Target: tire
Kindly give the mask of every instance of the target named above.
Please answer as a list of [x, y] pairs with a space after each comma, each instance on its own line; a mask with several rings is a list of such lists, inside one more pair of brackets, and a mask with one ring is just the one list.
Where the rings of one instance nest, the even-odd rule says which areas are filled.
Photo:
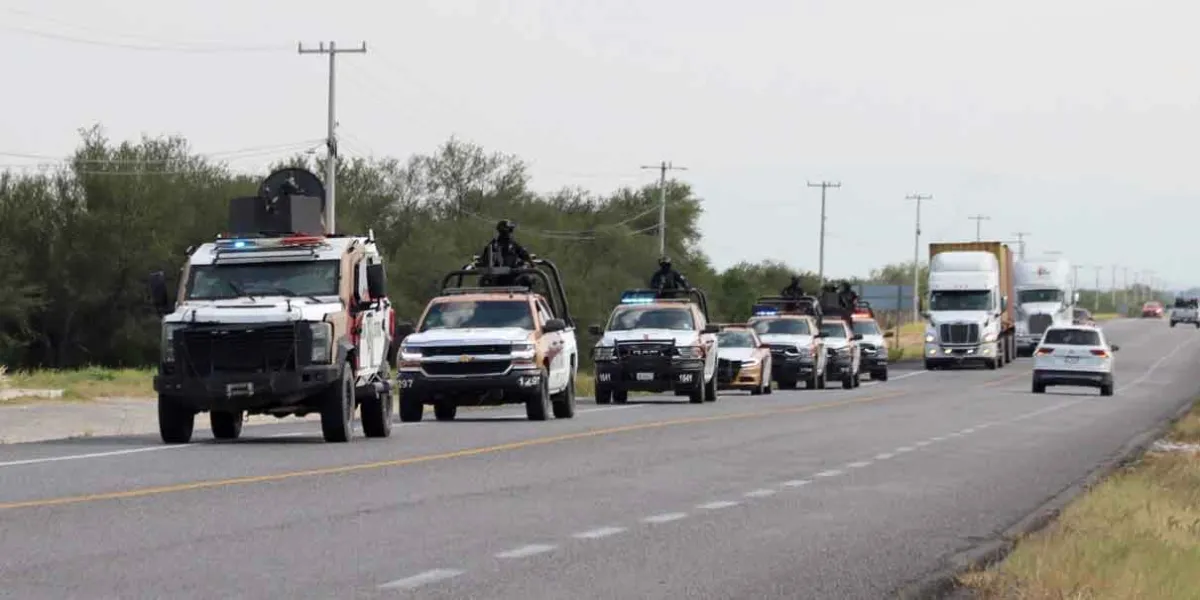
[[613, 397], [613, 393], [611, 389], [597, 387], [595, 391], [595, 400], [598, 405], [606, 405], [611, 404]]
[[436, 420], [441, 421], [452, 421], [455, 419], [457, 411], [457, 405], [450, 401], [443, 400], [434, 405], [434, 411]]
[[815, 369], [815, 366], [813, 372], [808, 377], [805, 382], [805, 389], [812, 390], [820, 389], [823, 378], [822, 374]]
[[888, 381], [889, 372], [886, 368], [884, 369], [872, 372], [871, 375], [872, 380], [883, 382]]
[[1036, 394], [1041, 394], [1045, 392], [1046, 386], [1040, 382], [1034, 381], [1032, 384], [1032, 392]]
[[700, 384], [694, 389], [689, 392], [688, 396], [690, 404], [700, 404], [704, 402], [705, 398], [706, 384], [701, 380]]
[[1171, 321], [1170, 323], [1170, 327], [1174, 328], [1175, 327], [1177, 323], [1175, 321]]
[[422, 422], [424, 411], [424, 398], [412, 391], [406, 392], [401, 391], [399, 399], [399, 410], [401, 422]]
[[933, 363], [930, 361], [926, 360], [924, 363], [924, 369], [930, 371], [937, 370], [937, 366]]
[[370, 438], [388, 438], [392, 432], [394, 405], [390, 387], [387, 392], [382, 394], [376, 392], [366, 399], [360, 402], [360, 417], [362, 429], [365, 437]]
[[1115, 384], [1111, 383], [1101, 385], [1100, 392], [1101, 396], [1114, 396], [1114, 385]]
[[823, 370], [820, 374], [818, 378], [818, 389], [823, 390], [827, 388], [828, 380], [827, 374], [827, 370]]
[[853, 380], [853, 388], [857, 388], [861, 386], [861, 371], [854, 373]]
[[798, 385], [798, 381], [794, 379], [785, 379], [781, 378], [778, 382], [780, 389], [791, 390], [796, 389]]
[[765, 379], [765, 386], [763, 392], [764, 395], [769, 395], [773, 393], [773, 387], [771, 379], [769, 377]]
[[987, 368], [990, 370], [995, 370], [999, 368], [999, 358], [993, 358], [987, 362]]
[[717, 399], [718, 389], [718, 385], [716, 373], [714, 372], [713, 377], [704, 385], [704, 402], [715, 402]]
[[543, 421], [547, 420], [550, 410], [550, 397], [548, 385], [548, 375], [543, 369], [539, 378], [540, 383], [537, 390], [528, 394], [525, 401], [527, 418], [531, 421]]
[[852, 389], [854, 386], [854, 382], [853, 375], [849, 374], [843, 376], [842, 381], [842, 389]]
[[567, 385], [565, 389], [552, 397], [552, 406], [553, 414], [556, 419], [569, 419], [574, 417], [576, 404], [575, 383], [575, 377], [574, 373], [570, 373]]
[[353, 372], [348, 362], [342, 365], [341, 376], [322, 393], [320, 409], [322, 431], [324, 439], [327, 443], [345, 443], [351, 440], [353, 429], [353, 418], [355, 406], [355, 381]]
[[196, 413], [191, 409], [182, 405], [169, 396], [158, 394], [158, 416], [160, 435], [163, 442], [167, 444], [186, 444], [190, 442], [193, 434]]
[[210, 425], [212, 433], [215, 439], [224, 440], [234, 440], [239, 438], [242, 431], [244, 420], [244, 413], [241, 411], [210, 411]]
[[612, 394], [614, 404], [628, 404], [628, 397], [629, 393], [628, 390], [614, 390]]

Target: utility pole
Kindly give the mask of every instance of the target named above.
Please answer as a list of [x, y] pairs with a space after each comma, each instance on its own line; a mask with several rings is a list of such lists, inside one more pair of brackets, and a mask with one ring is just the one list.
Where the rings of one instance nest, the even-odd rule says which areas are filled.
[[1099, 302], [1101, 286], [1100, 278], [1103, 267], [1101, 266], [1095, 266], [1096, 280], [1096, 289], [1094, 297], [1093, 309], [1092, 313], [1099, 313]]
[[1024, 237], [1031, 235], [1029, 232], [1016, 232], [1012, 235], [1015, 235], [1017, 239], [1019, 247], [1019, 259], [1024, 260], [1026, 256], [1026, 248], [1025, 244]]
[[1118, 268], [1117, 264], [1112, 266], [1111, 278], [1110, 299], [1115, 312], [1117, 308], [1116, 291], [1117, 293], [1117, 272]]
[[358, 48], [337, 48], [336, 43], [330, 40], [327, 47], [325, 42], [321, 42], [317, 48], [305, 48], [302, 42], [298, 44], [298, 54], [329, 54], [328, 83], [328, 101], [327, 148], [325, 216], [327, 234], [335, 234], [336, 165], [338, 154], [336, 131], [337, 126], [335, 109], [336, 89], [336, 72], [335, 68], [337, 55], [344, 53], [355, 53], [364, 54], [368, 51], [364, 40]]
[[1123, 267], [1122, 290], [1122, 304], [1128, 305], [1129, 299], [1129, 267]]
[[660, 199], [659, 223], [658, 227], [659, 237], [659, 256], [666, 256], [666, 174], [668, 170], [687, 170], [686, 167], [675, 166], [669, 162], [664, 161], [657, 165], [645, 165], [640, 168], [645, 169], [656, 169], [660, 171], [659, 193]]
[[969, 219], [976, 221], [977, 237], [976, 241], [981, 241], [981, 223], [986, 220], [990, 220], [990, 217], [980, 214], [969, 217]]
[[917, 194], [906, 195], [906, 200], [916, 200], [916, 216], [914, 242], [913, 288], [912, 309], [914, 323], [919, 321], [919, 301], [920, 297], [919, 290], [920, 239], [921, 231], [920, 227], [921, 219], [921, 202], [924, 200], [930, 200], [934, 197], [930, 195]]
[[1083, 268], [1083, 265], [1072, 265], [1072, 292], [1073, 292], [1078, 290], [1078, 273], [1079, 269]]
[[807, 182], [808, 187], [821, 187], [821, 207], [820, 230], [819, 255], [819, 280], [818, 289], [824, 285], [824, 256], [825, 238], [826, 206], [826, 190], [829, 188], [841, 188], [841, 182], [833, 182], [824, 181], [817, 183]]

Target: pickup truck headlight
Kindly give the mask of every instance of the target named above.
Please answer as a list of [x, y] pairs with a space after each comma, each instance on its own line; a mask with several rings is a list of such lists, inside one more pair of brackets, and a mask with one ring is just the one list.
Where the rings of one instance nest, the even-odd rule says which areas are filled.
[[610, 361], [615, 360], [615, 348], [612, 346], [599, 346], [594, 348], [593, 353], [593, 359], [597, 361]]
[[173, 339], [176, 331], [184, 327], [180, 324], [163, 324], [161, 338], [161, 358], [164, 363], [173, 363], [175, 360]]
[[309, 326], [311, 331], [312, 343], [310, 362], [314, 364], [329, 364], [332, 360], [332, 324], [324, 322], [310, 323]]
[[703, 349], [699, 346], [680, 346], [676, 348], [676, 357], [682, 359], [698, 359], [703, 357]]
[[402, 342], [399, 352], [401, 361], [410, 362], [420, 361], [422, 358], [422, 347], [410, 345], [406, 342]]

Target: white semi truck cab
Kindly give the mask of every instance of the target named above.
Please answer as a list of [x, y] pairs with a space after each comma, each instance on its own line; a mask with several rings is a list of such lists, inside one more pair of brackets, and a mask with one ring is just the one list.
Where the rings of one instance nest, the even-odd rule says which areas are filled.
[[1038, 258], [1018, 261], [1014, 269], [1014, 284], [1016, 292], [1016, 335], [1018, 351], [1024, 355], [1031, 355], [1046, 330], [1053, 326], [1070, 326], [1073, 322], [1074, 308], [1079, 296], [1071, 286], [1071, 266], [1067, 260], [1060, 258]]
[[937, 252], [931, 257], [928, 283], [929, 289], [924, 359], [927, 369], [981, 362], [993, 370], [1006, 362], [1003, 316], [1007, 301], [1003, 289], [1003, 275], [1000, 264], [993, 252], [968, 250], [952, 251]]

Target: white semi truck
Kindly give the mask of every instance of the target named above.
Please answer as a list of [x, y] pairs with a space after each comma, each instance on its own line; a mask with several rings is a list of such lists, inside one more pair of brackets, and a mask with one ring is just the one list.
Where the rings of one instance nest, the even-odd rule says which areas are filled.
[[1022, 355], [1031, 355], [1046, 330], [1052, 326], [1067, 326], [1073, 323], [1073, 310], [1078, 299], [1078, 293], [1073, 289], [1071, 281], [1072, 270], [1069, 262], [1064, 258], [1045, 257], [1017, 261], [1014, 270], [1014, 285], [1016, 292], [1016, 323], [1018, 352]]
[[924, 362], [927, 369], [973, 364], [981, 364], [991, 369], [1003, 367], [1016, 357], [1015, 332], [1012, 304], [1012, 251], [1002, 242], [978, 242], [934, 243], [930, 244], [929, 293], [927, 310], [924, 314], [927, 321], [924, 349]]

